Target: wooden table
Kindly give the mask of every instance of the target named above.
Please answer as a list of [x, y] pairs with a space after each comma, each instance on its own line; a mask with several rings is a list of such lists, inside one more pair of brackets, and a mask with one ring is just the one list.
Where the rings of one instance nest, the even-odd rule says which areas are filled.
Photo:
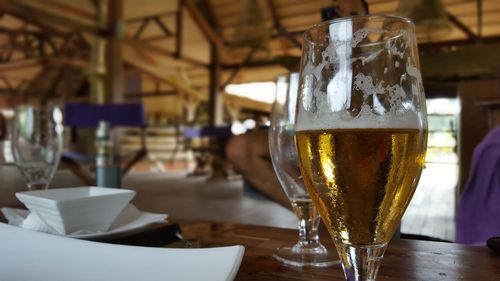
[[[136, 186], [138, 193], [134, 202], [140, 210], [170, 214], [169, 221], [179, 222], [184, 236], [188, 238], [200, 239], [202, 247], [240, 244], [245, 246], [246, 252], [236, 280], [274, 280], [278, 281], [285, 280], [337, 280], [342, 281], [344, 277], [340, 266], [323, 269], [299, 269], [282, 266], [271, 257], [273, 253], [278, 247], [295, 243], [297, 239], [296, 230], [259, 226], [225, 223], [193, 222], [186, 219], [199, 220], [237, 221], [247, 223], [258, 222], [273, 225], [283, 224], [285, 219], [294, 220], [291, 213], [289, 217], [279, 212], [288, 212], [279, 206], [274, 207], [268, 202], [259, 202], [246, 198], [232, 198], [227, 199], [213, 198], [215, 190], [195, 190], [180, 186], [176, 189], [170, 189], [160, 186], [153, 188], [150, 182], [142, 184], [133, 182], [130, 186]], [[427, 281], [438, 280], [476, 280], [481, 281], [500, 280], [500, 256], [493, 254], [485, 247], [473, 247], [447, 243], [400, 240], [390, 243], [381, 267], [378, 280], [410, 281], [417, 280]], [[13, 193], [23, 190], [24, 186], [22, 180], [13, 167], [2, 167], [0, 171], [0, 206], [20, 206]], [[54, 186], [74, 186], [74, 177], [64, 174], [54, 180]], [[196, 209], [196, 213], [179, 213], [182, 208], [189, 210]], [[324, 239], [324, 244], [334, 251], [330, 241]], [[158, 182], [165, 182], [162, 178]]]
[[[420, 280], [424, 281], [469, 280], [500, 280], [500, 255], [492, 253], [487, 247], [478, 247], [466, 246], [449, 243], [406, 240], [397, 240], [390, 243], [379, 272], [378, 281], [388, 280], [399, 281]], [[340, 265], [328, 268], [318, 269], [312, 269], [308, 268], [300, 269], [283, 266], [272, 258], [273, 251], [280, 246], [296, 242], [297, 234], [294, 230], [259, 226], [199, 222], [184, 222], [179, 224], [185, 237], [200, 239], [202, 247], [206, 247], [239, 244], [244, 245], [246, 249], [244, 257], [237, 276], [235, 280], [283, 281], [288, 280], [340, 280], [344, 280], [343, 273]], [[331, 249], [332, 244], [326, 241], [327, 246]]]

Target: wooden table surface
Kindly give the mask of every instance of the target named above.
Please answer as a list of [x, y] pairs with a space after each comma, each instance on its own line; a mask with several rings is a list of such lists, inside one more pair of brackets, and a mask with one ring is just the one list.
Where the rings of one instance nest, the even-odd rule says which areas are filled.
[[[179, 222], [184, 236], [188, 238], [200, 239], [202, 247], [240, 244], [245, 246], [245, 255], [235, 280], [273, 280], [277, 281], [286, 280], [329, 280], [344, 280], [341, 266], [319, 269], [299, 269], [282, 266], [271, 257], [274, 252], [281, 245], [291, 245], [297, 241], [297, 230], [270, 227], [238, 224], [188, 221], [188, 219], [196, 220], [215, 219], [219, 221], [226, 221], [251, 223], [255, 221], [262, 222], [268, 216], [266, 225], [276, 225], [283, 224], [283, 218], [294, 220], [278, 212], [288, 212], [279, 208], [271, 208], [270, 203], [255, 202], [250, 199], [230, 198], [226, 199], [212, 198], [215, 190], [200, 191], [186, 190], [181, 194], [175, 194], [162, 186], [153, 189], [150, 183], [142, 185], [137, 183], [130, 185], [139, 187], [135, 204], [143, 211], [169, 213], [171, 222]], [[495, 255], [485, 247], [464, 246], [450, 243], [398, 240], [391, 242], [383, 260], [378, 280], [410, 281], [415, 280], [429, 281], [436, 280], [476, 280], [481, 281], [500, 280], [500, 255]], [[22, 180], [12, 167], [3, 167], [0, 171], [0, 206], [20, 206], [13, 193], [23, 190]], [[54, 180], [56, 185], [69, 186], [75, 178], [64, 173]], [[194, 208], [198, 206], [198, 213], [181, 214], [178, 210]], [[328, 239], [323, 239], [327, 247], [333, 251], [333, 247]], [[191, 196], [189, 201], [183, 200], [187, 196]]]
[[[382, 263], [377, 280], [407, 281], [416, 280], [428, 281], [437, 280], [443, 281], [450, 280], [500, 280], [500, 255], [495, 254], [485, 247], [465, 246], [451, 243], [433, 242], [410, 240], [395, 240], [390, 243]], [[213, 223], [184, 222], [179, 224], [185, 237], [200, 239], [202, 247], [242, 244], [246, 247], [245, 254], [237, 276], [235, 280], [241, 281], [246, 280], [274, 281], [289, 280], [340, 280], [344, 280], [343, 273], [340, 265], [328, 268], [322, 268], [318, 269], [306, 268], [301, 269], [283, 266], [272, 258], [273, 251], [280, 246], [295, 243], [298, 235], [294, 230], [259, 226]], [[333, 249], [331, 243], [328, 248]]]

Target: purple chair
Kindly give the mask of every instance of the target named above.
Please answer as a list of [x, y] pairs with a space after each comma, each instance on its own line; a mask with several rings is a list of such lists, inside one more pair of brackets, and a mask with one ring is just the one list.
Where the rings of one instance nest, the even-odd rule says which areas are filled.
[[[147, 155], [146, 141], [145, 139], [146, 135], [145, 133], [146, 123], [143, 103], [106, 104], [102, 105], [83, 103], [67, 103], [64, 107], [64, 125], [71, 128], [72, 132], [72, 141], [75, 141], [75, 135], [74, 133], [77, 128], [96, 128], [101, 120], [109, 123], [111, 127], [139, 127], [141, 130], [141, 147], [127, 162], [122, 165], [123, 175], [127, 172], [138, 162]], [[95, 156], [84, 155], [74, 152], [69, 151], [62, 154], [62, 162], [68, 166], [85, 184], [90, 185], [95, 184], [95, 180], [86, 173], [81, 167], [81, 163], [87, 163], [94, 160]]]

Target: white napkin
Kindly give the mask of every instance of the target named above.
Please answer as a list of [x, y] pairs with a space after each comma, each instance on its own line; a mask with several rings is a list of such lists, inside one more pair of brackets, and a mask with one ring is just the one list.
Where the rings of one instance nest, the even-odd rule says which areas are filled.
[[[88, 236], [96, 235], [102, 233], [114, 233], [134, 229], [154, 223], [166, 222], [167, 214], [159, 214], [139, 211], [133, 204], [128, 204], [115, 220], [108, 231], [104, 232], [95, 232], [84, 229], [68, 234], [67, 236], [79, 238], [84, 238]], [[37, 213], [31, 213], [27, 210], [10, 208], [1, 208], [1, 210], [10, 225], [13, 225], [32, 230], [58, 235], [62, 235], [53, 228], [44, 222]]]

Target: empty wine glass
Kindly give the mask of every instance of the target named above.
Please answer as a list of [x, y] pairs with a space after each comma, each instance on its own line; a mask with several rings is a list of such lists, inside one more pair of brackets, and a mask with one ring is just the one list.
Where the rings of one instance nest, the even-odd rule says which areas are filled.
[[284, 264], [299, 267], [306, 266], [321, 267], [334, 265], [339, 263], [337, 255], [333, 252], [330, 252], [320, 243], [318, 234], [319, 214], [313, 204], [309, 195], [304, 187], [298, 166], [298, 160], [295, 139], [294, 123], [297, 98], [298, 73], [287, 76], [280, 76], [277, 80], [277, 84], [276, 99], [273, 105], [271, 117], [271, 127], [269, 131], [269, 144], [271, 157], [274, 168], [281, 185], [290, 201], [298, 220], [299, 236], [299, 240], [295, 245], [280, 247], [273, 257]]
[[12, 138], [12, 150], [14, 161], [25, 180], [29, 190], [33, 190], [46, 189], [54, 175], [59, 163], [62, 147], [62, 134], [63, 130], [61, 110], [57, 107], [49, 106], [39, 106], [21, 105], [16, 108], [13, 125]]

